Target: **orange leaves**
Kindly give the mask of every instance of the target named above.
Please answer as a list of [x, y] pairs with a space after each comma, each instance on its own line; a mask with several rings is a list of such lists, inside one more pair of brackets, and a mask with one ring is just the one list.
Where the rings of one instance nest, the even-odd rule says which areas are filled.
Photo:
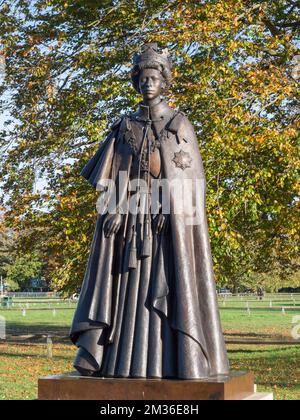
[[42, 376], [47, 376], [51, 374], [58, 374], [62, 372], [71, 371], [72, 369], [73, 347], [55, 343], [53, 348], [54, 354], [53, 360], [46, 359], [46, 345], [33, 343], [30, 345], [19, 344], [12, 344], [6, 345], [0, 344], [0, 399], [36, 399], [37, 395], [37, 386], [38, 378]]
[[[213, 2], [187, 1], [171, 2], [154, 0], [133, 8], [131, 2], [123, 2], [108, 10], [98, 2], [82, 2], [82, 7], [77, 8], [68, 1], [50, 1], [38, 2], [43, 18], [38, 13], [32, 16], [30, 29], [18, 16], [3, 48], [8, 52], [9, 70], [6, 88], [14, 90], [11, 112], [21, 121], [15, 128], [13, 145], [9, 132], [2, 143], [12, 151], [2, 162], [6, 179], [5, 192], [12, 210], [8, 212], [11, 223], [18, 229], [30, 228], [33, 233], [26, 246], [42, 247], [48, 266], [48, 274], [59, 287], [74, 288], [81, 282], [95, 219], [95, 196], [78, 176], [84, 164], [93, 154], [104, 135], [105, 127], [122, 114], [135, 109], [140, 99], [130, 87], [129, 71], [132, 55], [144, 40], [157, 40], [171, 51], [174, 64], [174, 84], [167, 98], [186, 113], [196, 129], [208, 179], [208, 213], [217, 271], [223, 279], [233, 279], [240, 270], [241, 260], [250, 265], [245, 270], [264, 263], [271, 254], [264, 244], [272, 243], [279, 255], [294, 252], [286, 240], [285, 251], [268, 239], [276, 235], [279, 224], [291, 219], [291, 229], [295, 229], [297, 213], [292, 201], [299, 188], [296, 176], [300, 164], [296, 138], [299, 127], [296, 114], [298, 93], [297, 83], [290, 76], [294, 37], [291, 33], [273, 37], [263, 21], [267, 17], [275, 23], [281, 12], [266, 2], [250, 4], [241, 0], [218, 0]], [[30, 195], [36, 166], [47, 169], [45, 176], [51, 184], [50, 192]], [[38, 212], [42, 204], [48, 210], [42, 215]], [[71, 161], [68, 169], [61, 161]], [[55, 86], [63, 86], [56, 93]]]
[[265, 69], [264, 66], [256, 65], [255, 64], [251, 66], [247, 65], [243, 69], [245, 80], [247, 80], [250, 88], [253, 93], [260, 96], [260, 99], [267, 99], [271, 104], [270, 95], [278, 95], [278, 104], [286, 98], [295, 94], [295, 88], [291, 85], [290, 81], [282, 69], [271, 64]]

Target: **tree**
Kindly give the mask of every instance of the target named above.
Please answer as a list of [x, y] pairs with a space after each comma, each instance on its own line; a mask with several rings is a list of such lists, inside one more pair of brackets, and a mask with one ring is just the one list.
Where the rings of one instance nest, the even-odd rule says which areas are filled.
[[8, 230], [3, 222], [3, 218], [0, 218], [0, 275], [4, 281], [6, 277], [6, 267], [12, 262], [13, 258], [12, 254], [13, 252], [13, 237], [12, 233]]
[[[275, 268], [281, 271], [295, 269], [294, 261], [299, 251], [299, 168], [299, 86], [293, 75], [293, 60], [297, 53], [299, 4], [295, 1], [196, 0], [149, 1], [17, 0], [13, 2], [3, 1], [0, 13], [0, 34], [7, 67], [1, 95], [10, 94], [10, 100], [2, 101], [2, 109], [9, 108], [16, 121], [2, 132], [0, 140], [3, 156], [0, 169], [3, 185], [3, 203], [6, 207], [6, 223], [19, 231], [18, 247], [25, 250], [37, 249], [47, 262], [47, 272], [55, 287], [72, 291], [82, 282], [96, 214], [95, 206], [96, 194], [78, 176], [80, 169], [95, 151], [107, 132], [107, 128], [120, 113], [133, 109], [138, 101], [129, 81], [130, 58], [143, 42], [159, 40], [173, 54], [175, 79], [169, 101], [187, 112], [196, 128], [208, 178], [208, 214], [216, 274], [219, 283], [236, 287], [251, 273], [268, 273]], [[48, 186], [37, 187], [41, 179], [48, 179]]]
[[270, 276], [270, 273], [254, 273], [244, 280], [243, 287], [256, 291], [259, 287], [266, 292], [277, 293], [280, 289], [287, 288], [291, 288], [296, 289], [300, 288], [300, 271], [287, 275], [281, 275], [275, 271]]
[[37, 255], [24, 255], [16, 258], [12, 264], [7, 264], [6, 269], [6, 280], [13, 290], [26, 290], [31, 288], [31, 281], [36, 278], [41, 276], [42, 264]]

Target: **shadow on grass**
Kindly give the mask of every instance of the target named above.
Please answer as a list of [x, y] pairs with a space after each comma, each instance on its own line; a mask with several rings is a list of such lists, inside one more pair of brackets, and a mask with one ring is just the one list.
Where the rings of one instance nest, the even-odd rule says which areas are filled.
[[49, 334], [61, 336], [68, 336], [70, 331], [69, 327], [63, 326], [62, 327], [55, 325], [46, 325], [42, 323], [41, 324], [27, 325], [23, 326], [19, 324], [15, 323], [10, 323], [10, 321], [7, 325], [7, 329], [6, 331], [7, 335], [34, 335], [38, 334], [41, 335], [49, 335]]
[[257, 348], [252, 348], [254, 349], [237, 349], [231, 350], [229, 349], [227, 350], [228, 354], [252, 354], [267, 353], [269, 352], [271, 353], [275, 350], [271, 348], [269, 349], [265, 349], [257, 350]]
[[[245, 333], [241, 332], [237, 333], [230, 333], [224, 332], [224, 335], [227, 337], [233, 337], [244, 338], [242, 337], [251, 338], [270, 338], [268, 339], [276, 337], [274, 334], [270, 334], [254, 333]], [[278, 338], [278, 335], [277, 336]]]
[[[1, 344], [22, 345], [27, 347], [30, 346], [39, 346], [46, 343], [46, 339], [45, 335], [36, 335], [34, 336], [27, 337], [21, 336], [8, 336], [6, 340], [0, 340], [0, 346]], [[59, 344], [74, 346], [69, 337], [59, 336], [52, 335], [51, 337], [54, 344]]]
[[29, 358], [38, 360], [42, 359], [56, 361], [70, 361], [70, 357], [67, 356], [53, 355], [53, 358], [49, 359], [47, 359], [46, 354], [46, 346], [45, 349], [45, 355], [41, 354], [27, 353], [26, 354], [7, 352], [2, 352], [0, 346], [0, 357], [5, 357], [13, 359], [18, 359], [26, 357], [31, 357]]

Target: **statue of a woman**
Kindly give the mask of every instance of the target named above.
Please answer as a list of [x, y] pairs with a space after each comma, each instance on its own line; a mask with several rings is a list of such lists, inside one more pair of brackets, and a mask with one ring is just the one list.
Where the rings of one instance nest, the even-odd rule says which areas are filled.
[[[159, 51], [156, 44], [148, 44], [135, 56], [132, 74], [133, 86], [144, 98], [136, 112], [124, 116], [112, 126], [111, 132], [90, 161], [85, 166], [81, 174], [107, 198], [107, 206], [98, 216], [90, 256], [80, 297], [71, 330], [71, 340], [79, 348], [74, 365], [81, 374], [106, 377], [141, 378], [165, 378], [196, 379], [228, 374], [229, 366], [220, 323], [205, 209], [205, 180], [202, 162], [194, 130], [188, 119], [182, 112], [172, 109], [162, 97], [162, 93], [169, 87], [171, 79], [171, 63], [166, 51]], [[181, 189], [171, 188], [175, 185], [187, 185], [187, 196], [178, 193]], [[115, 193], [105, 181], [109, 179], [115, 182]], [[110, 211], [114, 196], [116, 200], [115, 212]], [[186, 197], [192, 197], [193, 206], [189, 206]], [[195, 210], [197, 217], [191, 217], [191, 207]]]

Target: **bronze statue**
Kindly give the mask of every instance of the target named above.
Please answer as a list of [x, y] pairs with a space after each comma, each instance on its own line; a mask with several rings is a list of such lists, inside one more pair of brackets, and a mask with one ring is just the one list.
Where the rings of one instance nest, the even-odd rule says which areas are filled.
[[[171, 84], [171, 63], [166, 50], [160, 51], [156, 44], [146, 44], [140, 54], [135, 54], [132, 75], [133, 87], [143, 96], [143, 100], [136, 112], [124, 116], [112, 126], [111, 131], [96, 153], [83, 169], [81, 174], [106, 197], [106, 210], [98, 215], [91, 251], [81, 292], [70, 335], [73, 342], [79, 349], [73, 366], [82, 374], [103, 377], [196, 379], [229, 374], [229, 365], [220, 323], [205, 209], [205, 176], [194, 129], [186, 116], [181, 112], [170, 107], [161, 95]], [[188, 190], [198, 216], [197, 223], [186, 223], [191, 214], [185, 200], [180, 212], [175, 211], [180, 197], [172, 188], [165, 188], [163, 193], [162, 181], [192, 181]], [[164, 211], [164, 193], [168, 190], [169, 211]], [[110, 178], [116, 185], [114, 194], [106, 182]], [[116, 199], [115, 212], [108, 211], [114, 195]], [[129, 202], [134, 203], [136, 211], [129, 211]], [[131, 180], [137, 180], [137, 188], [132, 188]], [[200, 180], [201, 189], [195, 186], [195, 180]], [[121, 175], [125, 175], [125, 182], [120, 182]]]

